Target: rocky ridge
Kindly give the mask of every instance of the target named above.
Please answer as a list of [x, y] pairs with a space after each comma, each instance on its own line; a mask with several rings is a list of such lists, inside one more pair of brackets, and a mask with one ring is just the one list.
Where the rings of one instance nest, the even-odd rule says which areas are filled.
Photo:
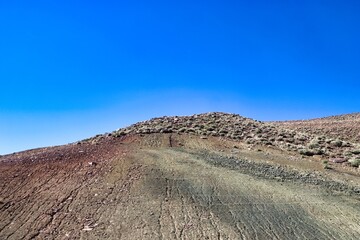
[[272, 123], [258, 121], [235, 114], [231, 114], [218, 112], [212, 113], [198, 114], [190, 116], [180, 116], [154, 118], [147, 121], [137, 123], [125, 128], [119, 129], [109, 134], [100, 135], [87, 140], [95, 142], [105, 137], [118, 137], [135, 134], [169, 133], [198, 135], [204, 138], [210, 136], [226, 138], [252, 145], [259, 145], [275, 147], [285, 151], [296, 152], [305, 156], [311, 156], [316, 155], [320, 156], [324, 159], [328, 159], [336, 163], [347, 163], [352, 165], [358, 167], [360, 163], [360, 144], [340, 139], [325, 135], [319, 135], [311, 132], [294, 130], [290, 128], [286, 128], [287, 124], [280, 127], [276, 124]]
[[307, 120], [283, 121], [273, 122], [274, 125], [302, 132], [318, 135], [325, 135], [334, 138], [339, 138], [339, 139], [356, 143], [360, 143], [360, 113], [353, 113], [349, 114], [319, 118]]

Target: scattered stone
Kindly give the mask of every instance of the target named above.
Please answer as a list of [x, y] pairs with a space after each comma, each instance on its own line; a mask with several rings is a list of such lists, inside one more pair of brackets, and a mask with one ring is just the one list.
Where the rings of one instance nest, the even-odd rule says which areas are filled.
[[329, 160], [334, 163], [342, 163], [348, 161], [346, 159], [342, 158], [330, 158]]
[[91, 227], [87, 225], [86, 224], [82, 230], [85, 231], [89, 231], [93, 230], [93, 227]]

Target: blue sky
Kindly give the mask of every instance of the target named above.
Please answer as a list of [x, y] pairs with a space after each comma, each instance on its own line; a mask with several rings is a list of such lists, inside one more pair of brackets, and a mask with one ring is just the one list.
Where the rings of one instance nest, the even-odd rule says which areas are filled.
[[68, 143], [100, 133], [108, 132], [151, 117], [167, 115], [185, 115], [213, 111], [231, 112], [261, 120], [302, 119], [360, 111], [359, 81], [360, 73], [360, 1], [313, 0], [295, 1], [196, 1], [73, 1], [0, 1], [0, 154], [38, 147]]

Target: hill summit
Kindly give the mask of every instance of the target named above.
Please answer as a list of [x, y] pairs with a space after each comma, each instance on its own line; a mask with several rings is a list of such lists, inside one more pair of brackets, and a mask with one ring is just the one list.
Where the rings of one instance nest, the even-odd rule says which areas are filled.
[[[285, 151], [296, 152], [305, 156], [311, 156], [315, 155], [320, 156], [325, 159], [338, 159], [336, 161], [357, 160], [357, 153], [360, 152], [360, 143], [343, 140], [340, 135], [328, 134], [328, 131], [323, 131], [324, 134], [320, 134], [319, 131], [308, 131], [306, 127], [299, 127], [302, 123], [307, 127], [308, 122], [285, 122], [263, 122], [240, 116], [241, 115], [218, 112], [198, 114], [190, 116], [176, 116], [170, 117], [166, 116], [152, 119], [134, 124], [128, 127], [117, 130], [110, 134], [99, 135], [90, 140], [95, 142], [107, 136], [119, 137], [128, 135], [139, 134], [169, 133], [198, 135], [204, 137], [221, 137], [245, 143], [251, 145], [271, 146]], [[341, 117], [333, 118], [338, 119]]]

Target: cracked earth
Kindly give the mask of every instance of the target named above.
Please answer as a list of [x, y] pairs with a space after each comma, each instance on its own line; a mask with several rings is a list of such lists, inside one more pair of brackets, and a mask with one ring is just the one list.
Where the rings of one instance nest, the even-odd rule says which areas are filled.
[[154, 134], [130, 136], [104, 140], [95, 144], [87, 143], [40, 149], [0, 157], [0, 219], [0, 239], [360, 239], [360, 194], [358, 173], [353, 170], [345, 174], [324, 170], [319, 162], [307, 160], [295, 155], [290, 158], [287, 154], [270, 148], [250, 149], [247, 145], [215, 137], [204, 138], [185, 134]]

